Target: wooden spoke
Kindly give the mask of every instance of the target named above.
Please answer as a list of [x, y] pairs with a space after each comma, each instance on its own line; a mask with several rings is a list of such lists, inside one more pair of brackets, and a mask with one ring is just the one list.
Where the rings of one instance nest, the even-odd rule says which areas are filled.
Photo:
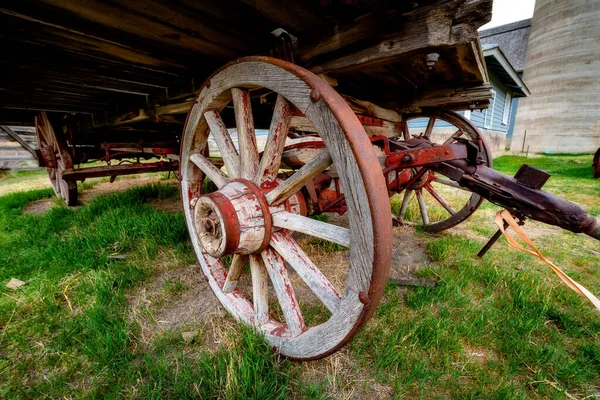
[[457, 138], [461, 136], [463, 134], [461, 130], [457, 130], [453, 135], [444, 141], [442, 145], [447, 145], [451, 143]]
[[265, 149], [258, 169], [258, 173], [254, 181], [260, 187], [261, 183], [275, 181], [280, 167], [281, 159], [287, 136], [291, 120], [291, 105], [283, 96], [278, 95], [275, 106], [268, 135]]
[[330, 224], [289, 212], [284, 211], [272, 214], [272, 218], [273, 226], [283, 228], [302, 233], [338, 244], [348, 248], [350, 247], [350, 233], [349, 229]]
[[440, 177], [436, 175], [434, 178], [434, 181], [445, 185], [448, 186], [466, 191], [470, 193], [470, 191], [465, 188], [461, 186], [456, 182], [452, 180]]
[[339, 306], [341, 297], [337, 290], [331, 283], [312, 262], [293, 238], [287, 233], [280, 231], [273, 233], [270, 244], [289, 264], [294, 269], [307, 285], [319, 299], [331, 312], [335, 312]]
[[402, 126], [401, 124], [403, 135], [404, 140], [407, 141], [411, 139], [407, 121], [402, 121]]
[[399, 217], [403, 219], [405, 215], [409, 205], [411, 199], [414, 192], [413, 190], [407, 189], [404, 194]]
[[422, 194], [422, 189], [418, 189], [414, 192], [416, 192], [416, 196], [418, 201], [419, 207], [421, 213], [422, 219], [424, 225], [428, 225], [430, 223], [427, 210], [427, 206], [425, 202], [424, 198]]
[[287, 267], [283, 259], [271, 248], [267, 248], [261, 253], [263, 261], [270, 278], [289, 329], [292, 336], [297, 336], [306, 329], [303, 317], [287, 272]]
[[435, 117], [431, 117], [428, 122], [424, 135], [425, 137], [430, 138], [436, 119]]
[[283, 202], [298, 191], [309, 182], [317, 175], [327, 169], [332, 163], [331, 157], [326, 149], [321, 151], [312, 159], [299, 169], [289, 178], [270, 192], [265, 195], [265, 199], [269, 205], [277, 205]]
[[259, 162], [251, 104], [250, 96], [247, 90], [232, 88], [231, 90], [236, 122], [239, 148], [240, 152], [241, 166], [240, 177], [249, 180], [254, 180], [257, 174]]
[[205, 174], [209, 177], [218, 188], [225, 186], [229, 182], [228, 178], [224, 175], [222, 171], [213, 164], [209, 159], [198, 153], [194, 153], [190, 155], [190, 160]]
[[229, 176], [231, 178], [240, 178], [240, 158], [224, 123], [221, 118], [219, 113], [215, 111], [207, 111], [204, 116], [222, 157]]
[[248, 256], [236, 254], [233, 257], [225, 282], [222, 289], [224, 293], [230, 293], [237, 288], [236, 287], [244, 267], [248, 262]]
[[430, 183], [426, 183], [424, 187], [443, 207], [445, 209], [452, 215], [456, 215], [456, 210], [452, 207], [448, 201], [444, 199], [442, 195], [435, 190], [431, 185]]
[[268, 322], [269, 320], [268, 291], [268, 275], [260, 255], [253, 254], [248, 257], [250, 257], [250, 266], [252, 279], [254, 314], [254, 319], [255, 325], [260, 326]]

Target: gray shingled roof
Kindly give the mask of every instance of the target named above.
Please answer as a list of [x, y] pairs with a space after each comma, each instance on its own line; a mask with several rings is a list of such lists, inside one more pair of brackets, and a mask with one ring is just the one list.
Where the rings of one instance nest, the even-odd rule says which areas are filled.
[[480, 40], [483, 45], [498, 45], [508, 60], [517, 72], [522, 72], [525, 66], [526, 55], [531, 23], [531, 19], [528, 19], [485, 30], [479, 32]]

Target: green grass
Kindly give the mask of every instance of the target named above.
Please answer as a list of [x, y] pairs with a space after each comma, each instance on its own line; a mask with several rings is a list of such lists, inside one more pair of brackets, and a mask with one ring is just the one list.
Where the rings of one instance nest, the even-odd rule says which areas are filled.
[[[587, 302], [560, 283], [559, 279], [541, 261], [509, 248], [502, 238], [482, 260], [474, 256], [494, 230], [493, 216], [498, 207], [485, 203], [461, 228], [434, 235], [416, 230], [431, 260], [417, 275], [439, 281], [436, 287], [400, 288], [389, 282], [384, 299], [371, 320], [342, 353], [316, 363], [295, 363], [278, 357], [258, 336], [227, 318], [157, 332], [143, 339], [142, 321], [131, 317], [131, 298], [144, 290], [163, 269], [174, 270], [195, 263], [182, 215], [159, 212], [147, 203], [153, 199], [177, 199], [177, 188], [171, 185], [153, 185], [102, 196], [73, 210], [59, 205], [40, 215], [23, 214], [26, 204], [54, 195], [50, 189], [13, 193], [0, 198], [0, 398], [203, 398], [382, 398], [555, 399], [600, 397], [600, 317]], [[577, 203], [599, 216], [600, 182], [591, 179], [591, 156], [573, 155], [530, 158], [499, 157], [494, 165], [504, 173], [514, 174], [522, 162], [551, 171], [548, 189]], [[588, 238], [567, 232], [549, 231], [534, 239], [541, 251], [594, 293], [600, 293], [600, 245]], [[161, 283], [155, 308], [174, 303], [189, 287], [186, 281], [171, 277]], [[307, 322], [315, 323], [329, 318], [323, 307], [302, 304]], [[200, 331], [197, 341], [185, 344], [180, 333], [187, 328]], [[3, 286], [12, 277], [27, 281], [27, 285], [14, 292]], [[309, 243], [323, 253], [340, 250], [325, 241]], [[217, 346], [209, 345], [212, 329], [221, 329]], [[528, 221], [524, 230], [533, 231], [542, 226]], [[123, 259], [110, 258], [116, 254], [127, 256]], [[410, 209], [415, 219], [419, 209]]]
[[[194, 262], [182, 215], [159, 212], [146, 203], [151, 198], [177, 198], [178, 192], [175, 186], [153, 185], [99, 198], [77, 209], [58, 206], [42, 215], [25, 215], [21, 210], [27, 203], [53, 195], [51, 189], [17, 193], [0, 197], [0, 282], [7, 282], [12, 276], [27, 281], [27, 285], [14, 292], [2, 287], [0, 301], [0, 398], [187, 398], [284, 398], [288, 392], [290, 362], [279, 359], [263, 341], [247, 330], [241, 329], [230, 332], [233, 346], [223, 346], [212, 352], [184, 344], [176, 331], [159, 335], [150, 345], [139, 342], [139, 326], [127, 317], [127, 293], [134, 292], [153, 274], [153, 265], [163, 252], [170, 253], [181, 267]], [[185, 289], [180, 281], [167, 281], [164, 289], [172, 294]], [[109, 255], [126, 254], [126, 260], [112, 260]]]

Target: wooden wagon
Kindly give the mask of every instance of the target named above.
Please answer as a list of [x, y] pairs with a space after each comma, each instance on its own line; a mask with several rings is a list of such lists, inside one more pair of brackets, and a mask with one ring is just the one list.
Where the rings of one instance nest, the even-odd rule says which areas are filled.
[[[257, 328], [280, 353], [295, 359], [314, 359], [330, 354], [348, 342], [370, 317], [381, 298], [391, 263], [393, 219], [401, 224], [412, 201], [416, 203], [423, 229], [440, 232], [469, 218], [485, 198], [511, 210], [515, 216], [532, 218], [599, 238], [600, 224], [577, 206], [539, 190], [547, 176], [542, 172], [526, 167], [513, 179], [491, 170], [491, 153], [477, 129], [454, 110], [487, 108], [491, 93], [476, 29], [490, 19], [492, 0], [429, 0], [402, 2], [359, 0], [301, 1], [287, 2], [267, 0], [173, 1], [140, 0], [126, 4], [96, 0], [18, 1], [0, 8], [3, 69], [0, 120], [3, 125], [35, 124], [39, 147], [37, 161], [47, 168], [56, 192], [70, 205], [77, 203], [76, 181], [92, 177], [177, 169], [184, 212], [194, 250], [209, 284], [227, 311], [241, 321]], [[303, 247], [302, 237], [313, 237], [349, 249], [345, 264], [336, 267], [335, 281], [316, 265]], [[325, 311], [325, 321], [306, 323], [298, 284], [306, 286]], [[389, 196], [401, 192], [403, 200], [399, 215], [391, 215]], [[466, 192], [457, 205], [448, 200], [440, 187]], [[309, 217], [327, 213], [343, 215], [339, 223]], [[436, 123], [450, 129], [447, 135], [436, 134]], [[81, 167], [89, 161], [105, 161], [106, 166]], [[431, 201], [440, 209], [432, 214]]]

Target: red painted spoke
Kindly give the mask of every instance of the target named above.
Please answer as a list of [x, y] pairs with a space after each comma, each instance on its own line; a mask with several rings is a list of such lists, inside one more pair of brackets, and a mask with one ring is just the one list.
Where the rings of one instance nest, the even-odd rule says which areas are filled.
[[424, 198], [422, 194], [422, 189], [418, 189], [414, 192], [416, 192], [416, 196], [418, 201], [419, 207], [421, 214], [422, 220], [424, 225], [429, 225], [430, 221], [429, 220], [427, 208]]
[[194, 153], [190, 155], [190, 159], [203, 173], [209, 177], [218, 188], [225, 186], [229, 181], [228, 179], [219, 168], [214, 165], [209, 159], [198, 153]]
[[454, 133], [454, 134], [445, 141], [444, 140], [443, 145], [447, 145], [451, 143], [457, 138], [463, 135], [462, 131], [458, 130]]
[[348, 248], [350, 247], [350, 230], [348, 229], [293, 213], [283, 211], [272, 214], [272, 218], [273, 226], [283, 228], [302, 233], [338, 244]]
[[240, 175], [242, 179], [254, 180], [257, 174], [259, 160], [257, 148], [251, 104], [249, 92], [243, 89], [233, 88], [231, 91], [235, 115], [241, 162], [241, 171]]
[[408, 125], [408, 121], [402, 121], [402, 127], [403, 137], [405, 141], [408, 141], [410, 139], [411, 139]]
[[273, 286], [290, 332], [294, 336], [298, 335], [306, 329], [303, 317], [290, 280], [285, 262], [281, 256], [271, 248], [269, 247], [260, 254], [265, 266]]
[[404, 217], [408, 208], [411, 198], [414, 193], [414, 191], [409, 189], [407, 189], [404, 194], [399, 217], [404, 220]]
[[280, 167], [281, 159], [287, 136], [291, 119], [291, 105], [283, 96], [278, 95], [273, 114], [265, 148], [258, 170], [258, 174], [254, 180], [259, 186], [264, 182], [275, 181]]
[[339, 306], [341, 297], [338, 291], [333, 285], [312, 262], [295, 240], [291, 236], [290, 234], [283, 231], [273, 232], [270, 244], [289, 264], [298, 274], [319, 299], [331, 312], [335, 312]]
[[244, 267], [248, 262], [248, 256], [243, 255], [235, 254], [232, 261], [224, 284], [222, 290], [225, 293], [230, 293], [237, 288], [236, 287]]
[[430, 183], [427, 183], [424, 187], [443, 207], [444, 208], [452, 215], [456, 215], [456, 211], [448, 202], [448, 201], [443, 198], [440, 193], [439, 193], [432, 187]]
[[430, 138], [436, 119], [435, 117], [431, 117], [428, 122], [424, 135], [425, 137]]
[[204, 116], [223, 159], [229, 177], [234, 178], [240, 178], [240, 158], [237, 151], [234, 146], [226, 127], [218, 112], [214, 111], [207, 111]]
[[299, 169], [289, 178], [270, 192], [265, 195], [268, 205], [276, 205], [281, 203], [297, 192], [317, 175], [327, 169], [332, 164], [332, 160], [327, 150], [325, 149], [319, 152], [316, 156]]
[[260, 326], [268, 322], [269, 320], [268, 291], [268, 278], [267, 271], [260, 256], [253, 253], [250, 257], [250, 265], [252, 280], [254, 311], [254, 319], [255, 325]]

